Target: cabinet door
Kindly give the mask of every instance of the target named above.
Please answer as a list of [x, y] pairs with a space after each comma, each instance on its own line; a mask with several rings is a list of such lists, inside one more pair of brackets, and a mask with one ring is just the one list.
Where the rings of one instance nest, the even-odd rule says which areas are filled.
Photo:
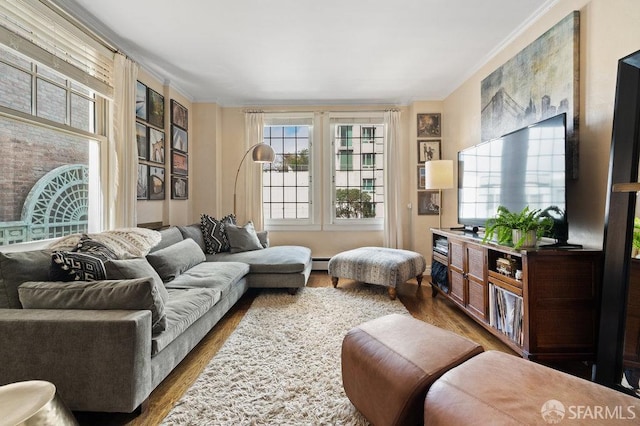
[[468, 292], [467, 295], [467, 307], [470, 312], [484, 320], [486, 318], [487, 304], [486, 275], [486, 261], [485, 250], [480, 246], [469, 244], [466, 248]]
[[450, 267], [450, 291], [449, 295], [454, 301], [463, 306], [465, 305], [465, 282], [466, 280], [464, 274], [460, 271], [456, 270], [455, 267]]

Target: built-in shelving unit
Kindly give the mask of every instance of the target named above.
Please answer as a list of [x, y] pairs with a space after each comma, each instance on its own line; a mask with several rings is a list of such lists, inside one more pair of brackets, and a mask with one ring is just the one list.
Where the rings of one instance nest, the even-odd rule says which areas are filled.
[[447, 271], [445, 283], [442, 274], [438, 277], [432, 276], [433, 295], [442, 294], [458, 305], [463, 311], [525, 358], [541, 360], [560, 360], [571, 359], [594, 360], [595, 356], [599, 315], [602, 262], [601, 250], [577, 249], [566, 250], [542, 248], [515, 250], [511, 247], [482, 242], [482, 238], [476, 234], [438, 229], [432, 229], [432, 272], [444, 266]]

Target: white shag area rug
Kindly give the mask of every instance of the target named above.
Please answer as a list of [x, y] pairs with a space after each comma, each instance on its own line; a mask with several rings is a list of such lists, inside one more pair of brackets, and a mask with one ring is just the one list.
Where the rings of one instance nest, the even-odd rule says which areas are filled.
[[344, 336], [349, 329], [363, 322], [392, 313], [410, 314], [399, 300], [389, 300], [386, 287], [368, 286], [360, 289], [302, 288], [293, 296], [281, 290], [264, 290], [254, 301], [241, 322], [193, 385], [187, 391], [164, 420], [164, 425], [368, 425], [367, 421], [353, 406], [344, 393], [341, 376], [341, 345]]

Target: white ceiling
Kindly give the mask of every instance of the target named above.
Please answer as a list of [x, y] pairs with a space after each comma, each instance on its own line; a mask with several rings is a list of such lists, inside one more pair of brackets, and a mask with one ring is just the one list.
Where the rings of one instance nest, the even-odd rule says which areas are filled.
[[558, 0], [199, 0], [54, 0], [154, 74], [196, 102], [216, 102], [224, 106], [364, 104], [393, 104], [404, 105], [417, 100], [442, 100], [483, 64], [507, 41], [522, 30]]

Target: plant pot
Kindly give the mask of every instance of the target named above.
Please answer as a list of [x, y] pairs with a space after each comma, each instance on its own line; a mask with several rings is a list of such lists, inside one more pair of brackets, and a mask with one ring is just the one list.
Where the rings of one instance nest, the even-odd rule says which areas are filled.
[[[537, 243], [537, 238], [536, 231], [532, 230], [524, 232], [519, 229], [512, 229], [512, 237], [513, 243], [516, 248], [525, 247], [535, 247]], [[521, 244], [517, 243], [522, 240]]]

